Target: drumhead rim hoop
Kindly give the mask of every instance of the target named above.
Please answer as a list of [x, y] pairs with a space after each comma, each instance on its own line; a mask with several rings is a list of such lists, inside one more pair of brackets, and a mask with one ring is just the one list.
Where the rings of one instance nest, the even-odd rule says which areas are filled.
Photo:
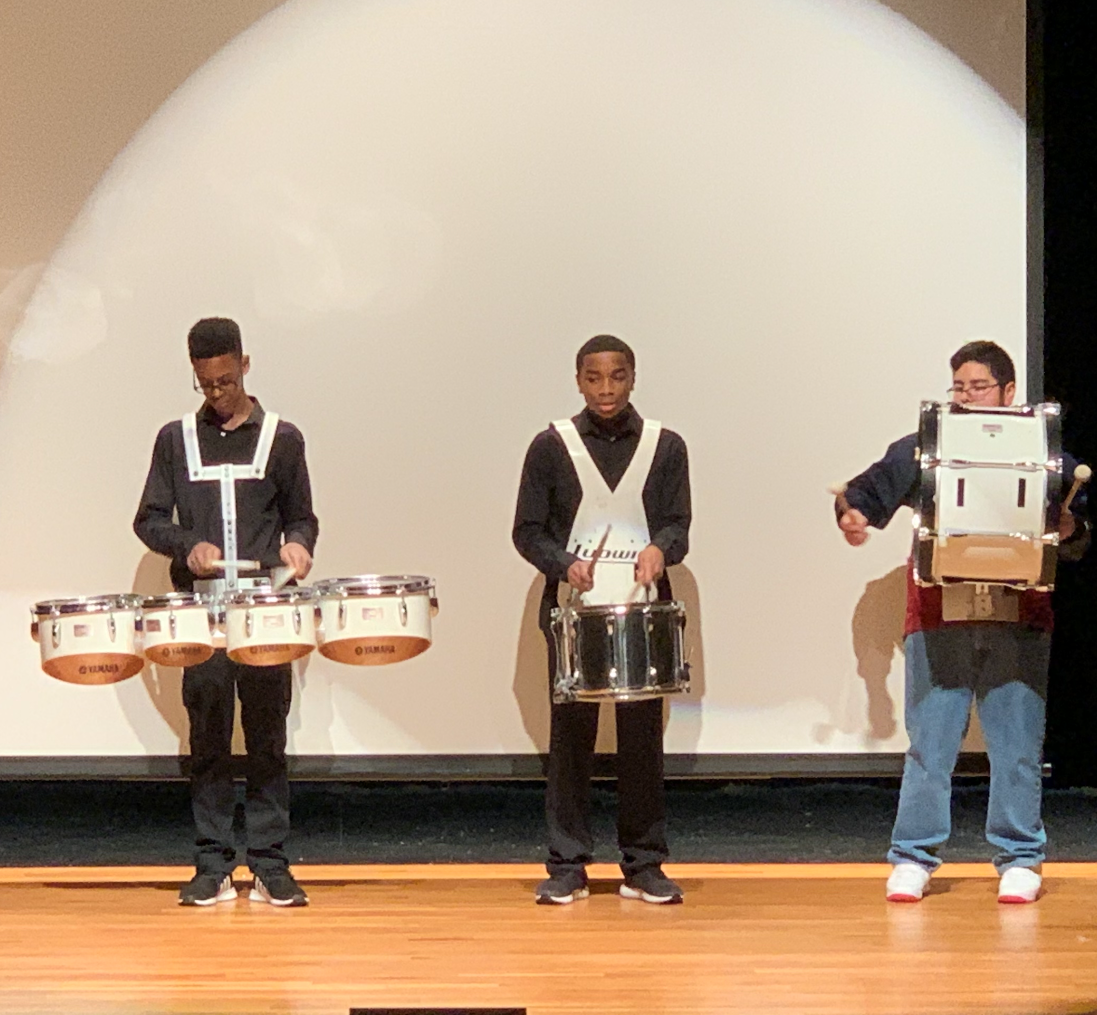
[[244, 607], [273, 606], [312, 603], [316, 597], [313, 589], [305, 587], [294, 587], [276, 591], [262, 588], [239, 590], [225, 593], [219, 601], [224, 608], [235, 607]]
[[373, 596], [428, 593], [434, 589], [435, 581], [431, 577], [419, 575], [361, 575], [348, 577], [327, 579], [315, 583], [314, 588], [319, 597], [339, 597], [345, 595]]
[[199, 607], [208, 608], [211, 602], [212, 597], [202, 593], [194, 592], [174, 592], [141, 598], [141, 608], [146, 611], [153, 611], [163, 609], [178, 609], [188, 607]]
[[685, 613], [685, 602], [678, 600], [665, 601], [641, 602], [626, 604], [606, 604], [557, 607], [550, 613], [553, 619], [570, 614], [580, 617], [603, 617], [620, 616], [637, 613]]
[[57, 615], [74, 615], [118, 611], [136, 610], [141, 604], [141, 595], [128, 593], [56, 599], [37, 602], [31, 609], [32, 616], [47, 617]]

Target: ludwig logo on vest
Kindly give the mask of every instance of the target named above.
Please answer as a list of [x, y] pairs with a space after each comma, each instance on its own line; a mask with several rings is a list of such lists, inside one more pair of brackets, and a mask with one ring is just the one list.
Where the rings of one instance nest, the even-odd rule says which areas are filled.
[[[617, 561], [636, 561], [640, 551], [634, 548], [622, 549], [607, 549], [603, 550], [599, 560], [604, 562]], [[573, 554], [583, 559], [592, 559], [596, 548], [576, 543]]]

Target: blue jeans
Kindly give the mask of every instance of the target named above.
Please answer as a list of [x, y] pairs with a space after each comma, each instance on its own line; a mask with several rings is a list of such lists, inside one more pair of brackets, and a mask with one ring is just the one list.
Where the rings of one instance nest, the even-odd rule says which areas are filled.
[[938, 852], [950, 835], [951, 777], [967, 727], [973, 699], [986, 740], [991, 774], [985, 837], [997, 850], [993, 863], [999, 873], [1013, 866], [1035, 867], [1045, 859], [1046, 835], [1041, 817], [1041, 756], [1044, 733], [1050, 634], [1011, 623], [987, 622], [953, 624], [908, 636], [905, 643], [906, 669], [905, 722], [911, 746], [906, 755], [898, 809], [888, 859], [892, 864], [915, 863], [933, 872], [941, 863]]

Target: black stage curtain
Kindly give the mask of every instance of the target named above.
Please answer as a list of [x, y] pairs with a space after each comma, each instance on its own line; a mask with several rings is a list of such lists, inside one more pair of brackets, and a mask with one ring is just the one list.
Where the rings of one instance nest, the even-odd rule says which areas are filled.
[[[1097, 467], [1097, 58], [1097, 5], [1046, 0], [1029, 4], [1029, 136], [1044, 136], [1044, 355], [1046, 396], [1064, 405], [1064, 446], [1080, 459]], [[1082, 562], [1061, 568], [1055, 593], [1056, 623], [1051, 662], [1046, 758], [1052, 765], [1052, 783], [1063, 786], [1097, 786], [1097, 549], [1093, 548]], [[1097, 487], [1095, 480], [1090, 491], [1090, 514], [1093, 518]]]

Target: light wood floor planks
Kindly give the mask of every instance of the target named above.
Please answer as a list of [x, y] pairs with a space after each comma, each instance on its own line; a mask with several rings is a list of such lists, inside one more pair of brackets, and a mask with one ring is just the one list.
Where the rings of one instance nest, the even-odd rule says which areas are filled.
[[181, 909], [175, 902], [178, 882], [190, 874], [182, 868], [61, 868], [0, 870], [0, 1012], [108, 1015], [294, 1013], [344, 1015], [352, 1007], [526, 1006], [531, 1015], [666, 1013], [795, 1013], [801, 1015], [1070, 1015], [1097, 1011], [1097, 865], [1047, 865], [1047, 894], [1034, 906], [1000, 906], [990, 865], [947, 865], [934, 880], [934, 891], [921, 905], [888, 905], [883, 899], [884, 865], [668, 865], [689, 893], [684, 906], [657, 907], [618, 898], [615, 868], [598, 865], [592, 898], [565, 908], [533, 906], [532, 891], [541, 869], [531, 865], [295, 868], [312, 897], [312, 907], [286, 911], [242, 899], [210, 909]]

